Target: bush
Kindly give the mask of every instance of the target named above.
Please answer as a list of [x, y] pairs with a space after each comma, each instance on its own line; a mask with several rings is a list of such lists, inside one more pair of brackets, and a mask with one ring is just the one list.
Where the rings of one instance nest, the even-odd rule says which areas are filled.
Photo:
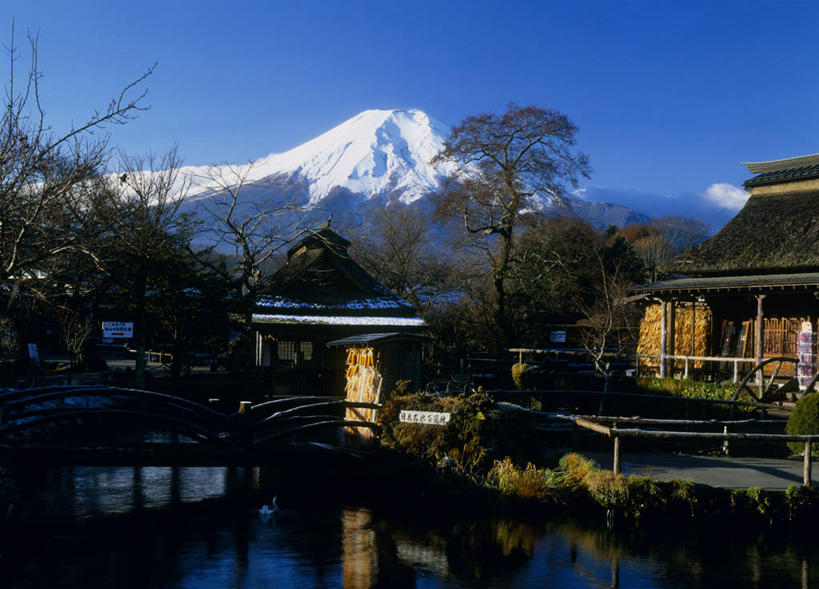
[[516, 388], [519, 390], [536, 389], [542, 373], [538, 367], [524, 363], [517, 363], [512, 366], [512, 378]]
[[[800, 435], [819, 434], [819, 393], [811, 393], [805, 395], [797, 402], [791, 415], [788, 420], [785, 430], [787, 434], [794, 435]], [[788, 445], [792, 452], [797, 453], [804, 453], [804, 442], [788, 442]], [[814, 444], [813, 447], [812, 455], [819, 455], [819, 444]]]

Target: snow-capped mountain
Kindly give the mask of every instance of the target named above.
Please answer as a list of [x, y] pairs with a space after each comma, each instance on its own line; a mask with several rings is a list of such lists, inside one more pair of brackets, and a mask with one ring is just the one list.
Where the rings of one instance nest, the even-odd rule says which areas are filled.
[[[402, 110], [366, 110], [319, 136], [283, 153], [273, 153], [248, 164], [207, 167], [188, 167], [181, 170], [194, 181], [189, 201], [207, 205], [222, 186], [241, 183], [240, 205], [247, 208], [261, 202], [297, 205], [303, 209], [312, 210], [315, 217], [331, 214], [336, 218], [359, 224], [375, 210], [397, 202], [410, 206], [430, 207], [428, 196], [439, 191], [445, 178], [456, 170], [453, 165], [431, 165], [431, 161], [442, 148], [449, 128], [418, 109]], [[622, 219], [643, 220], [648, 218], [621, 206], [602, 203], [588, 203], [569, 197], [568, 202], [573, 211], [599, 227], [612, 223], [622, 224]], [[535, 204], [537, 209], [547, 209], [552, 205], [546, 200]]]
[[453, 168], [431, 165], [430, 161], [441, 150], [449, 128], [418, 109], [405, 110], [369, 110], [362, 112], [319, 136], [283, 153], [274, 153], [246, 165], [230, 167], [229, 174], [226, 167], [202, 168], [185, 168], [186, 172], [197, 178], [195, 192], [201, 197], [215, 187], [207, 179], [220, 174], [226, 181], [232, 176], [244, 176], [245, 184], [279, 191], [284, 188], [298, 188], [300, 204], [313, 207], [342, 190], [366, 200], [377, 198], [396, 199], [405, 204], [410, 204], [427, 194], [438, 190], [444, 177]]

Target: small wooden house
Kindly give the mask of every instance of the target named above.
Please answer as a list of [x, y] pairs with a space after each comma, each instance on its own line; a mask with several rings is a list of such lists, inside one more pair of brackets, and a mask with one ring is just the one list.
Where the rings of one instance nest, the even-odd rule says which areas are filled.
[[414, 307], [378, 282], [350, 257], [348, 250], [350, 243], [331, 229], [328, 223], [306, 237], [288, 251], [286, 264], [273, 276], [272, 290], [258, 300], [252, 320], [256, 333], [256, 364], [272, 382], [272, 392], [278, 394], [326, 394], [343, 395], [345, 386], [344, 349], [326, 347], [328, 342], [356, 335], [393, 332], [418, 333], [427, 326]]
[[[660, 307], [653, 310], [654, 319], [643, 325], [639, 352], [645, 354], [739, 357], [751, 358], [757, 361], [774, 356], [797, 357], [797, 334], [805, 322], [810, 322], [815, 333], [819, 316], [819, 154], [780, 160], [746, 164], [750, 172], [756, 175], [744, 184], [750, 196], [742, 210], [715, 235], [678, 256], [668, 267], [678, 277], [634, 288]], [[683, 332], [690, 333], [681, 344], [678, 335]], [[743, 371], [754, 365], [746, 362]]]

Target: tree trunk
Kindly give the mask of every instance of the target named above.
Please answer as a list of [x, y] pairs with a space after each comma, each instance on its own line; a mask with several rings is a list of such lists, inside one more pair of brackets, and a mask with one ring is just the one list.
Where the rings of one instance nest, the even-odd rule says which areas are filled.
[[134, 387], [143, 389], [145, 384], [145, 375], [146, 361], [145, 357], [146, 345], [146, 327], [145, 323], [146, 307], [146, 272], [144, 268], [140, 268], [137, 274], [135, 286], [136, 307], [134, 321], [134, 332], [136, 348], [135, 375]]

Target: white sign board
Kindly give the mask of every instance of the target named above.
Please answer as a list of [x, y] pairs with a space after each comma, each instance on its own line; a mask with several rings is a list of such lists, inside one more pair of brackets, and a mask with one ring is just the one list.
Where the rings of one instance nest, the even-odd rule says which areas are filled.
[[399, 415], [400, 422], [436, 425], [446, 425], [450, 420], [451, 413], [424, 411], [402, 410]]
[[550, 332], [550, 343], [566, 343], [566, 337], [567, 335], [565, 330], [556, 330]]
[[121, 338], [128, 339], [133, 338], [133, 322], [111, 322], [107, 321], [102, 323], [103, 331], [103, 338]]
[[32, 343], [27, 344], [30, 366], [35, 367], [40, 367], [40, 361], [38, 351], [38, 347], [36, 343]]

